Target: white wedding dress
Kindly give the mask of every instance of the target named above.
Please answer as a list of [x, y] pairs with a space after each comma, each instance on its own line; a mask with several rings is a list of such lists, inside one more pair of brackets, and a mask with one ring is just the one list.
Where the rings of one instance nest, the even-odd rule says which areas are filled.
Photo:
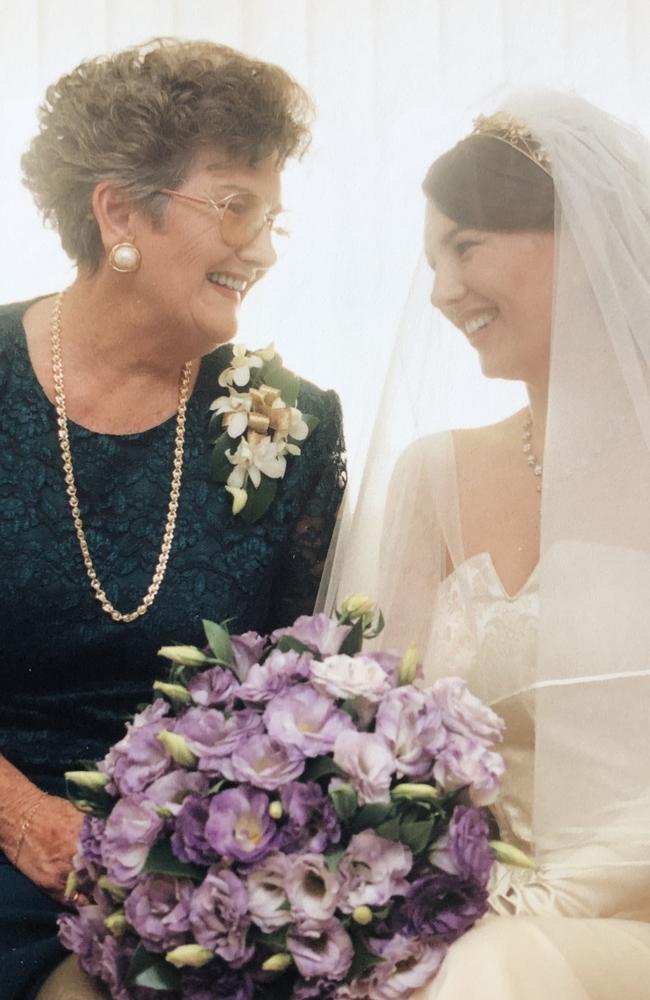
[[[578, 878], [575, 873], [513, 868], [496, 863], [490, 886], [490, 914], [452, 945], [434, 981], [414, 994], [417, 1000], [648, 1000], [650, 996], [650, 898], [635, 869], [606, 878], [585, 870]], [[514, 690], [533, 682], [539, 603], [538, 573], [537, 569], [516, 595], [507, 594], [488, 553], [479, 553], [461, 564], [440, 586], [434, 612], [434, 643], [437, 664], [450, 663], [448, 672], [465, 676], [471, 688], [473, 675], [479, 671], [513, 671]], [[500, 798], [494, 810], [504, 840], [530, 853], [531, 845], [534, 750], [534, 698], [530, 691], [494, 706], [507, 724], [501, 751], [507, 768]]]

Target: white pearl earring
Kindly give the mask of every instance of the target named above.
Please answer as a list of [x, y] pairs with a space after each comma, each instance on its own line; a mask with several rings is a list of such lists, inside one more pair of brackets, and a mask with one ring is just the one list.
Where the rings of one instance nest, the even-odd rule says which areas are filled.
[[109, 258], [109, 265], [116, 271], [122, 273], [129, 273], [137, 271], [141, 263], [141, 253], [135, 245], [129, 242], [124, 242], [114, 245], [110, 251]]

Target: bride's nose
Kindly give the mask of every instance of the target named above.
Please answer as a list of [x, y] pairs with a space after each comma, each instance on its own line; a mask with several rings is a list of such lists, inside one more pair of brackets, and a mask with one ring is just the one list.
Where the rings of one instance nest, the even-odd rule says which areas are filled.
[[430, 300], [434, 307], [443, 311], [461, 300], [466, 292], [466, 287], [462, 280], [458, 270], [452, 263], [440, 262], [435, 272], [433, 285]]

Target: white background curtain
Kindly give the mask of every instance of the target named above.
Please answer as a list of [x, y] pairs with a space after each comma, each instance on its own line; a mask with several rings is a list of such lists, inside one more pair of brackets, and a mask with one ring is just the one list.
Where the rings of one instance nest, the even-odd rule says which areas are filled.
[[36, 127], [35, 110], [48, 84], [83, 59], [161, 35], [211, 39], [282, 64], [312, 92], [319, 114], [312, 150], [303, 164], [289, 170], [284, 198], [291, 210], [292, 244], [274, 273], [254, 291], [243, 312], [240, 338], [253, 347], [274, 339], [289, 365], [325, 387], [335, 387], [342, 395], [353, 460], [357, 469], [381, 386], [379, 375], [400, 316], [420, 247], [422, 203], [419, 185], [429, 161], [466, 131], [477, 111], [489, 111], [508, 89], [534, 84], [569, 88], [650, 129], [650, 4], [642, 0], [478, 0], [30, 0], [0, 0], [0, 156], [2, 237], [0, 241], [0, 301], [9, 302], [56, 290], [69, 282], [74, 274], [53, 233], [44, 231], [20, 179], [19, 158]]

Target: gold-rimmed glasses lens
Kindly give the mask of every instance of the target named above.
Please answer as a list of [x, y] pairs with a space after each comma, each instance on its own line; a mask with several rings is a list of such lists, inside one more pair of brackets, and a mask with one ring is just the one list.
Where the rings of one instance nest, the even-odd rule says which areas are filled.
[[255, 194], [247, 192], [242, 192], [231, 197], [220, 204], [215, 205], [219, 212], [221, 219], [221, 234], [225, 243], [234, 248], [241, 248], [253, 242], [265, 226], [269, 227], [274, 236], [288, 236], [287, 230], [276, 223], [275, 217], [269, 214], [268, 208], [265, 202]]

